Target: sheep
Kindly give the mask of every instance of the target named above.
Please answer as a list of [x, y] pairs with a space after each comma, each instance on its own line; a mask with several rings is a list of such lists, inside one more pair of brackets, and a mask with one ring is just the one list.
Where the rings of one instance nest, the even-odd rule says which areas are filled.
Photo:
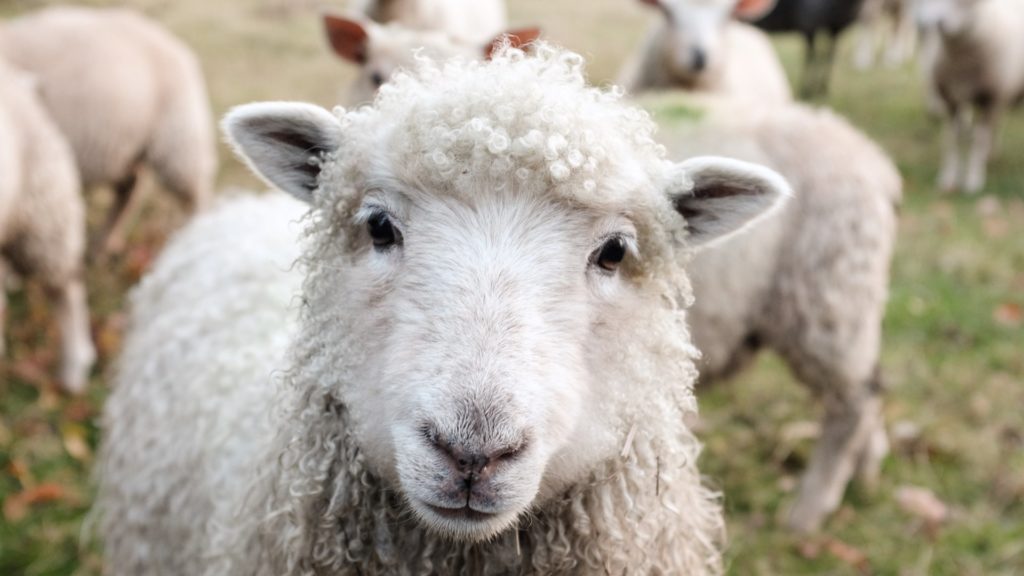
[[792, 96], [785, 72], [768, 38], [760, 31], [746, 24], [733, 20], [732, 15], [752, 17], [764, 10], [766, 0], [715, 0], [710, 2], [691, 0], [640, 0], [646, 4], [659, 8], [664, 16], [649, 34], [641, 50], [626, 67], [620, 77], [620, 82], [630, 93], [651, 89], [677, 87], [754, 99], [769, 104], [790, 102]]
[[[60, 381], [65, 390], [78, 394], [85, 389], [95, 356], [90, 334], [89, 318], [82, 266], [85, 246], [85, 214], [73, 157], [70, 148], [44, 110], [37, 94], [34, 80], [0, 60], [0, 253], [16, 274], [39, 279], [54, 302], [62, 340]], [[6, 309], [4, 263], [0, 261], [0, 356], [4, 353], [2, 331]]]
[[[929, 62], [931, 85], [942, 101], [946, 127], [943, 162], [938, 181], [940, 189], [947, 192], [961, 189], [969, 193], [977, 193], [985, 187], [987, 163], [992, 150], [999, 121], [1008, 110], [1024, 100], [1024, 1], [1020, 0], [921, 0], [918, 5], [918, 21], [928, 29], [935, 43]], [[969, 148], [965, 168], [961, 156], [961, 149]]]
[[457, 42], [467, 44], [480, 44], [488, 41], [500, 34], [507, 26], [506, 6], [503, 0], [362, 0], [357, 6], [357, 11], [373, 21], [382, 24], [394, 22], [408, 29], [438, 31]]
[[[280, 244], [263, 240], [296, 215], [268, 206], [259, 217], [229, 205], [200, 219], [170, 243], [138, 290], [114, 391], [105, 410], [99, 502], [107, 568], [116, 574], [507, 574], [719, 574], [723, 524], [718, 496], [702, 484], [696, 464], [700, 444], [684, 422], [696, 410], [691, 386], [696, 374], [684, 313], [691, 296], [684, 266], [690, 254], [775, 209], [789, 189], [776, 173], [754, 164], [703, 156], [680, 164], [665, 160], [647, 115], [621, 101], [621, 91], [586, 86], [581, 56], [540, 43], [532, 55], [503, 47], [490, 62], [421, 62], [383, 87], [373, 106], [332, 113], [305, 103], [264, 103], [238, 107], [223, 121], [230, 142], [264, 180], [310, 204], [299, 265], [287, 268]], [[235, 253], [235, 244], [265, 243], [271, 253]], [[303, 282], [298, 298], [272, 274]]]
[[217, 165], [212, 118], [200, 65], [189, 48], [159, 25], [130, 10], [55, 6], [0, 23], [0, 57], [38, 77], [44, 103], [73, 149], [85, 190], [98, 186], [112, 186], [115, 197], [94, 249], [118, 252], [124, 248], [126, 214], [135, 189], [139, 168], [148, 165], [155, 173], [164, 187], [176, 196], [190, 213], [208, 204]]
[[796, 532], [815, 532], [841, 501], [844, 490], [855, 472], [869, 487], [875, 484], [888, 444], [881, 412], [880, 342], [896, 228], [896, 206], [903, 190], [900, 175], [890, 159], [870, 140], [833, 113], [796, 104], [768, 108], [720, 98], [703, 98], [670, 93], [641, 100], [661, 124], [660, 139], [676, 157], [709, 153], [724, 154], [762, 163], [780, 172], [794, 188], [794, 200], [755, 226], [697, 254], [690, 268], [695, 300], [689, 316], [694, 344], [703, 352], [699, 365], [701, 386], [725, 378], [743, 368], [761, 347], [777, 351], [796, 377], [823, 405], [822, 432], [785, 523]]
[[360, 70], [345, 100], [350, 106], [371, 101], [378, 90], [396, 70], [413, 66], [418, 54], [439, 59], [457, 56], [472, 57], [487, 57], [503, 38], [508, 38], [516, 46], [523, 46], [538, 39], [540, 32], [537, 28], [519, 29], [500, 34], [482, 43], [469, 43], [457, 41], [442, 32], [429, 30], [417, 30], [394, 23], [383, 25], [325, 13], [323, 21], [329, 44], [336, 55], [342, 59], [359, 66]]
[[854, 65], [862, 70], [870, 68], [874, 62], [878, 51], [884, 47], [886, 64], [893, 66], [905, 63], [913, 54], [916, 42], [916, 30], [912, 12], [913, 0], [865, 0], [859, 18], [860, 27], [857, 46], [854, 52]]
[[[777, 0], [772, 9], [763, 16], [752, 21], [754, 25], [769, 32], [800, 32], [805, 40], [806, 50], [804, 71], [801, 81], [800, 94], [804, 99], [827, 95], [832, 65], [836, 46], [839, 38], [843, 31], [858, 19], [864, 0]], [[828, 33], [828, 44], [822, 53], [816, 41], [819, 30]]]

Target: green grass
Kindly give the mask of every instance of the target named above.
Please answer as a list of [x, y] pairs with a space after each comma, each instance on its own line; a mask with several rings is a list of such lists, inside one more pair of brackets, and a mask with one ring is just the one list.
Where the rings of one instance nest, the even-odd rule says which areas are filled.
[[[879, 141], [897, 161], [906, 183], [885, 333], [884, 369], [890, 390], [885, 414], [892, 429], [911, 431], [895, 444], [876, 493], [853, 488], [822, 536], [803, 540], [778, 529], [777, 521], [814, 441], [794, 438], [792, 423], [816, 420], [816, 406], [775, 357], [767, 356], [734, 381], [702, 391], [703, 435], [708, 445], [701, 468], [725, 492], [730, 534], [728, 561], [732, 574], [1024, 575], [1024, 330], [1019, 317], [1024, 295], [1024, 113], [1016, 113], [1006, 122], [986, 193], [980, 197], [942, 196], [933, 187], [939, 153], [939, 125], [925, 113], [919, 78], [914, 67], [853, 71], [845, 51], [836, 70], [830, 104]], [[13, 293], [6, 335], [10, 352], [0, 368], [0, 569], [2, 575], [98, 574], [101, 565], [96, 545], [80, 539], [91, 499], [90, 474], [99, 435], [96, 423], [123, 325], [125, 296], [176, 222], [163, 216], [176, 208], [157, 194], [149, 194], [137, 219], [129, 252], [89, 271], [90, 296], [101, 359], [88, 396], [71, 400], [58, 394], [49, 375], [54, 373], [56, 335], [40, 290], [30, 285]], [[130, 3], [162, 21], [193, 45], [203, 60], [217, 114], [234, 104], [259, 99], [302, 99], [330, 105], [353, 73], [325, 52], [311, 0], [135, 0]], [[649, 14], [629, 0], [512, 0], [513, 23], [542, 23], [551, 38], [587, 54], [594, 82], [610, 82], [639, 39]], [[922, 486], [934, 492], [951, 510], [950, 520], [932, 531], [897, 506], [893, 495], [900, 486]], [[259, 186], [222, 149], [221, 185]], [[777, 42], [792, 78], [799, 77], [800, 44], [785, 37]], [[0, 4], [0, 16], [12, 15], [44, 2], [19, 0]], [[105, 198], [101, 193], [92, 201], [92, 218], [100, 216]], [[17, 509], [27, 493], [40, 500]]]

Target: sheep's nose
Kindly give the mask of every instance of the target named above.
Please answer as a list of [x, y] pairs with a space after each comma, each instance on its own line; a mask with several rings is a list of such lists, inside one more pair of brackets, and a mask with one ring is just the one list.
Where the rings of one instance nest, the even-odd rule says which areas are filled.
[[483, 480], [490, 477], [499, 464], [512, 460], [522, 453], [526, 446], [525, 441], [502, 446], [494, 449], [468, 449], [454, 442], [449, 441], [439, 434], [428, 434], [428, 438], [432, 445], [441, 453], [445, 455], [452, 470], [466, 480]]
[[692, 64], [693, 70], [698, 72], [704, 70], [707, 64], [706, 53], [702, 48], [694, 47], [692, 50]]

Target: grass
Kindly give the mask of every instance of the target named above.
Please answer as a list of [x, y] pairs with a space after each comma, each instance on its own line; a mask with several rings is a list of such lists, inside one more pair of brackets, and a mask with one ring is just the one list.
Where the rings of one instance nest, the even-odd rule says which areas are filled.
[[[775, 523], [814, 442], [795, 431], [818, 416], [814, 404], [774, 357], [766, 356], [735, 381], [702, 392], [707, 449], [701, 468], [725, 493], [730, 532], [729, 565], [732, 574], [1016, 575], [1024, 573], [1024, 331], [1021, 321], [1024, 296], [1024, 224], [1024, 113], [1009, 118], [991, 168], [989, 190], [980, 197], [942, 196], [933, 187], [940, 147], [938, 124], [924, 112], [922, 90], [914, 67], [854, 72], [844, 51], [835, 74], [833, 97], [827, 102], [880, 142], [896, 160], [907, 182], [885, 332], [884, 366], [890, 390], [885, 414], [896, 439], [876, 493], [853, 488], [822, 536], [803, 540], [781, 531]], [[175, 205], [149, 193], [137, 218], [131, 250], [89, 271], [90, 298], [101, 361], [86, 397], [70, 399], [57, 393], [53, 382], [56, 336], [42, 293], [31, 284], [13, 293], [6, 335], [10, 352], [0, 368], [0, 575], [98, 574], [101, 564], [95, 543], [81, 540], [91, 499], [90, 474], [99, 435], [96, 423], [124, 323], [125, 296], [175, 224]], [[167, 25], [194, 46], [204, 64], [217, 114], [234, 104], [259, 99], [303, 99], [330, 106], [353, 73], [326, 54], [315, 17], [319, 7], [308, 0], [134, 0], [129, 2]], [[640, 37], [649, 14], [629, 0], [513, 0], [510, 4], [514, 24], [543, 23], [550, 38], [587, 54], [594, 82], [609, 83]], [[900, 509], [893, 495], [902, 486], [926, 487], [950, 508], [950, 520], [932, 527]], [[222, 149], [221, 186], [258, 184]], [[800, 47], [796, 39], [782, 38], [776, 43], [793, 78], [799, 76]], [[19, 13], [44, 2], [0, 1], [0, 17]], [[99, 193], [92, 202], [92, 217], [100, 215], [106, 197]]]

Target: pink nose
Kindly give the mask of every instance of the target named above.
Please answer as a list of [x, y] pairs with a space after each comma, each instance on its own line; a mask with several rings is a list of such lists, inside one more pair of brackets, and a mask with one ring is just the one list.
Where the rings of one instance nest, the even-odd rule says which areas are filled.
[[508, 444], [492, 449], [469, 449], [463, 444], [451, 441], [439, 434], [431, 427], [425, 435], [432, 446], [445, 456], [453, 471], [468, 482], [487, 480], [501, 463], [513, 460], [523, 452], [526, 447], [525, 437], [521, 440], [513, 444]]

